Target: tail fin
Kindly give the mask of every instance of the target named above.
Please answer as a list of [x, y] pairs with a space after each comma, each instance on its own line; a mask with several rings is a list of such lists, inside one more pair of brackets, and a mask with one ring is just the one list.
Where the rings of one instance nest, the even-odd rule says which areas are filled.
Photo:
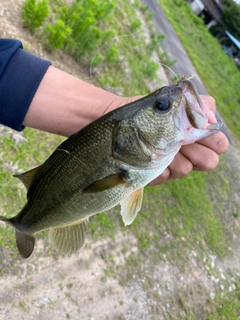
[[15, 228], [15, 234], [17, 247], [20, 254], [23, 258], [28, 258], [32, 253], [34, 249], [35, 241], [35, 237], [31, 235], [23, 233], [17, 229], [16, 228], [12, 222], [11, 219], [8, 219], [4, 217], [0, 216], [0, 220], [5, 222], [9, 224], [13, 227]]
[[34, 249], [35, 242], [35, 238], [34, 236], [23, 233], [17, 229], [15, 230], [16, 242], [20, 255], [24, 258], [28, 258], [32, 253]]

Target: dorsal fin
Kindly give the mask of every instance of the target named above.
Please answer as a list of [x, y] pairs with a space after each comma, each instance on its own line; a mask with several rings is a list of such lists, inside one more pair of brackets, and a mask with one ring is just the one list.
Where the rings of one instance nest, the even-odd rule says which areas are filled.
[[80, 249], [83, 245], [85, 240], [85, 236], [87, 227], [87, 219], [81, 219], [71, 224], [64, 226], [54, 228], [49, 231], [49, 235], [48, 236], [50, 241], [54, 248], [61, 252], [66, 254], [73, 253]]
[[37, 172], [41, 166], [41, 165], [28, 171], [21, 174], [14, 175], [12, 176], [16, 177], [22, 181], [22, 182], [25, 186], [28, 191], [30, 187], [35, 176]]

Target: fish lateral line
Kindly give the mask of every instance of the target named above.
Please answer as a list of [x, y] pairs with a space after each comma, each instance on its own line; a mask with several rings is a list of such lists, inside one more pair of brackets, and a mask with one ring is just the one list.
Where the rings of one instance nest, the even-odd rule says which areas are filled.
[[68, 151], [68, 150], [57, 148], [56, 151], [60, 151], [64, 152], [68, 154], [78, 161], [79, 163], [83, 165], [88, 169], [90, 168], [81, 160]]

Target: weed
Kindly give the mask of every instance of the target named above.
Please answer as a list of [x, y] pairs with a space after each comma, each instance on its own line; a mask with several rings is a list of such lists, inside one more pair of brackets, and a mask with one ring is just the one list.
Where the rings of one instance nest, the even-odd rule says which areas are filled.
[[50, 309], [54, 309], [55, 307], [56, 301], [51, 301], [49, 304]]
[[46, 47], [51, 50], [55, 49], [59, 49], [63, 48], [66, 41], [70, 35], [72, 31], [71, 32], [71, 28], [66, 26], [63, 20], [59, 19], [53, 24], [46, 24], [46, 25], [43, 31], [43, 38], [46, 43]]
[[49, 13], [48, 0], [25, 0], [22, 10], [22, 17], [24, 24], [24, 26], [33, 32], [41, 26], [46, 18], [48, 17]]
[[107, 276], [102, 276], [101, 279], [102, 282], [106, 282], [107, 280]]
[[61, 289], [59, 290], [63, 290], [64, 286], [61, 282], [59, 285], [58, 283], [59, 288]]
[[69, 289], [71, 289], [73, 287], [73, 283], [69, 283], [65, 286]]
[[19, 303], [19, 305], [17, 305], [25, 311], [28, 311], [28, 308], [23, 300], [20, 300]]
[[109, 29], [101, 30], [101, 23], [103, 23], [111, 13], [115, 6], [115, 1], [99, 0], [94, 0], [90, 2], [86, 0], [80, 2], [76, 0], [68, 7], [64, 7], [56, 13], [64, 21], [65, 25], [71, 29], [71, 34], [68, 38], [65, 47], [66, 51], [69, 52], [78, 60], [94, 49], [98, 46], [103, 44], [114, 36], [114, 32]]

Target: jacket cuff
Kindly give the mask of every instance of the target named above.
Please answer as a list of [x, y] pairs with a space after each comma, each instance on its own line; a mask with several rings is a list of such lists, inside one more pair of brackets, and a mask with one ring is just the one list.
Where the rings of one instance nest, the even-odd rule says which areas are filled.
[[16, 130], [20, 131], [25, 128], [22, 124], [33, 98], [43, 77], [51, 63], [50, 62], [39, 58], [21, 49], [18, 49], [9, 62], [0, 80], [0, 115], [1, 123]]

